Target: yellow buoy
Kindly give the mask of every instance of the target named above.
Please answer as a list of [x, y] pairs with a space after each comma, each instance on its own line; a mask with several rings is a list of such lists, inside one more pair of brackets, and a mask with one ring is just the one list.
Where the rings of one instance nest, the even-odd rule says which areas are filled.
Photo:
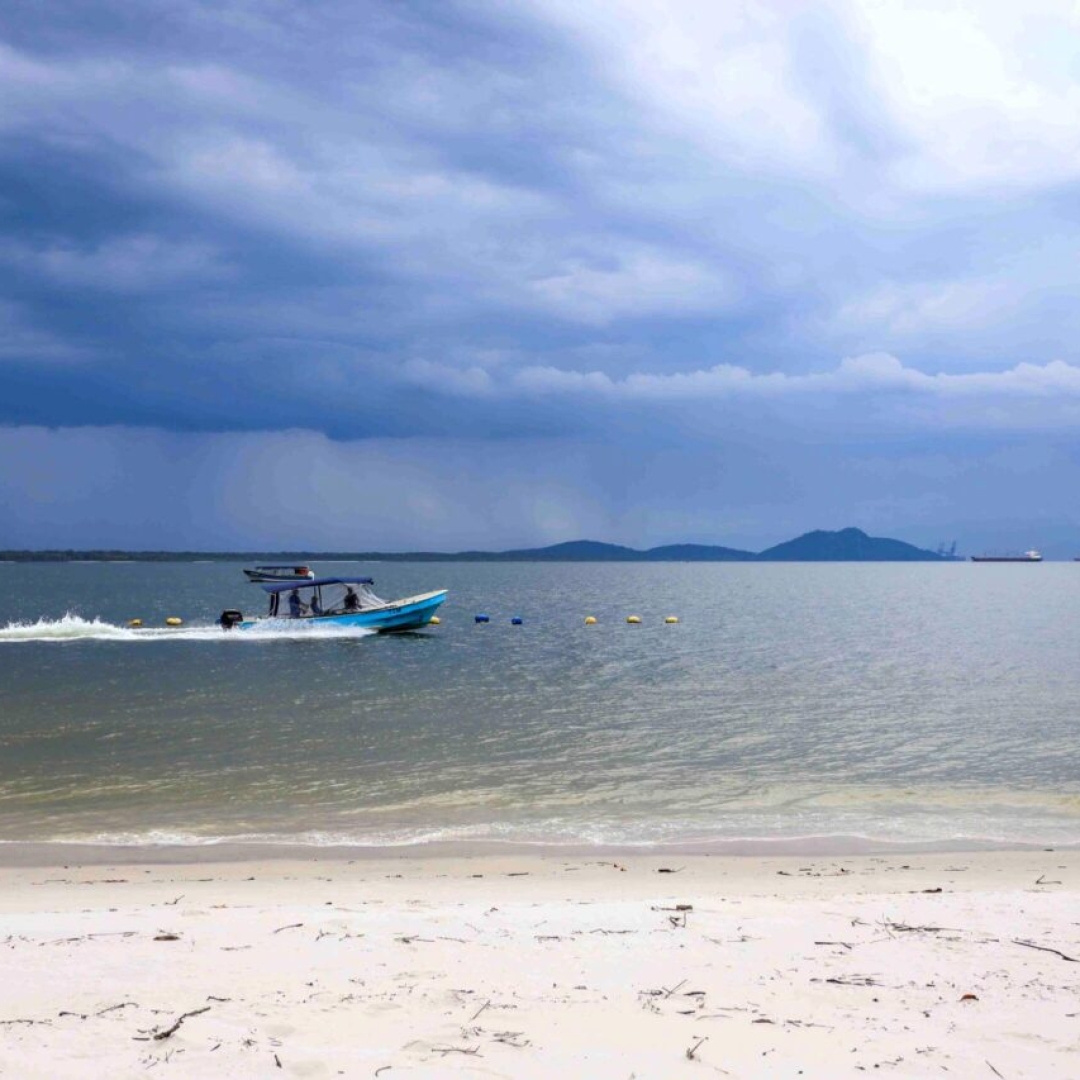
[[584, 618], [585, 625], [596, 625], [597, 621], [596, 617], [590, 615]]
[[433, 616], [429, 621], [429, 625], [440, 625], [441, 621], [438, 616]]
[[667, 616], [664, 620], [666, 624], [675, 624], [679, 622], [678, 617], [674, 616]]
[[178, 617], [167, 617], [165, 620], [165, 625], [173, 627], [177, 627], [182, 625], [182, 620]]
[[128, 621], [128, 626], [133, 628], [137, 628], [143, 626], [141, 618], [134, 618]]
[[627, 617], [626, 622], [629, 624], [641, 624], [641, 618], [636, 615], [631, 615]]

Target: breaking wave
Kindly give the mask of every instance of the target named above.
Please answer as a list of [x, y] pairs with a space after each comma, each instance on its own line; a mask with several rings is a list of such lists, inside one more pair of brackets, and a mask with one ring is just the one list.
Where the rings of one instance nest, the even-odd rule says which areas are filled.
[[118, 642], [189, 641], [264, 641], [362, 638], [377, 633], [369, 628], [304, 624], [299, 625], [285, 620], [267, 620], [251, 629], [226, 632], [215, 624], [173, 627], [161, 626], [136, 628], [114, 624], [97, 618], [87, 619], [68, 612], [60, 619], [40, 619], [35, 622], [11, 622], [0, 629], [0, 643], [101, 641]]

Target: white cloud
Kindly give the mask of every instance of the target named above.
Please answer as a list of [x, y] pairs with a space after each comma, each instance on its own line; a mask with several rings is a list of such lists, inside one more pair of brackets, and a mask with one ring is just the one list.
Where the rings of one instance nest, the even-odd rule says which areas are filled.
[[740, 2], [714, 3], [704, 0], [670, 0], [662, 5], [649, 0], [628, 0], [615, 4], [600, 0], [532, 0], [534, 8], [585, 44], [603, 76], [642, 111], [642, 123], [696, 142], [703, 151], [741, 168], [819, 173], [831, 171], [834, 149], [822, 118], [800, 90], [792, 65], [793, 44], [788, 38], [789, 4]]
[[895, 178], [901, 183], [930, 188], [994, 185], [1041, 187], [1080, 176], [1080, 86], [1076, 79], [1075, 57], [1080, 46], [1080, 8], [1069, 0], [1026, 0], [1023, 4], [960, 0], [946, 5], [932, 0], [876, 0], [872, 3], [850, 3], [849, 11], [858, 22], [895, 120], [918, 149], [901, 163]]
[[693, 313], [720, 314], [730, 309], [739, 298], [739, 289], [720, 268], [678, 259], [640, 247], [629, 247], [614, 258], [610, 256], [601, 263], [572, 261], [551, 274], [530, 281], [527, 293], [528, 301], [570, 320], [600, 325], [622, 317], [674, 316]]
[[222, 280], [230, 275], [218, 250], [207, 244], [188, 241], [173, 241], [150, 233], [114, 237], [89, 248], [78, 248], [71, 244], [54, 243], [38, 248], [16, 242], [0, 243], [0, 259], [24, 273], [42, 274], [57, 285], [133, 293], [146, 292], [187, 280], [199, 283]]
[[588, 394], [632, 400], [698, 400], [703, 397], [774, 397], [820, 393], [830, 394], [907, 392], [934, 397], [1006, 396], [1011, 397], [1052, 397], [1063, 394], [1080, 399], [1080, 367], [1056, 360], [1043, 365], [1022, 363], [1001, 372], [927, 373], [906, 366], [890, 354], [876, 353], [845, 359], [833, 370], [803, 374], [777, 372], [755, 373], [744, 367], [728, 364], [677, 373], [636, 373], [616, 378], [600, 371], [582, 372], [535, 366], [519, 370], [503, 388], [533, 394]]

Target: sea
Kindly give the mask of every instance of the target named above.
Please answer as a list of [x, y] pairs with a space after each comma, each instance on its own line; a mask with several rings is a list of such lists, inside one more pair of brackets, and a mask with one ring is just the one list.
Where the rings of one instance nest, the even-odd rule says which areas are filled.
[[798, 843], [868, 848], [1057, 845], [1080, 843], [1080, 564], [671, 564], [398, 562], [317, 565], [325, 574], [369, 573], [386, 599], [449, 588], [440, 626], [402, 636], [303, 627], [224, 633], [213, 624], [223, 607], [261, 614], [265, 595], [243, 579], [239, 562], [0, 563], [0, 842], [132, 845], [270, 844], [383, 848], [451, 843], [642, 848], [687, 845], [719, 850]]

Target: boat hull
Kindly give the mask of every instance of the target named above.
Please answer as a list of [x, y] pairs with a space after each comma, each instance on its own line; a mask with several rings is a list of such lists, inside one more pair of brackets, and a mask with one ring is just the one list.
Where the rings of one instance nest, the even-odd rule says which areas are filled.
[[358, 612], [300, 618], [252, 619], [241, 622], [237, 628], [243, 630], [261, 626], [272, 626], [293, 627], [298, 624], [318, 626], [353, 627], [386, 632], [402, 632], [420, 629], [429, 624], [437, 610], [446, 599], [447, 589], [433, 592], [391, 601], [379, 607]]

